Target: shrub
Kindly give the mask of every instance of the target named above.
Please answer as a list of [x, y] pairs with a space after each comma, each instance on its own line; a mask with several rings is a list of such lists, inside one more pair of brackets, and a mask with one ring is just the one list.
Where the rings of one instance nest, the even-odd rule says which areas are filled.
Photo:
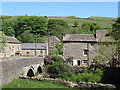
[[100, 76], [95, 75], [97, 74], [91, 73], [83, 73], [79, 75], [78, 76], [77, 82], [81, 81], [86, 82], [99, 82], [101, 80]]
[[103, 71], [101, 69], [97, 68], [94, 73], [98, 75], [98, 76], [102, 76], [103, 75]]
[[54, 56], [53, 59], [55, 62], [61, 62], [62, 63], [63, 62], [63, 58], [60, 56]]
[[97, 68], [95, 72], [92, 72], [90, 71], [79, 74], [72, 73], [66, 74], [63, 78], [63, 79], [68, 81], [81, 82], [79, 81], [86, 82], [100, 82], [103, 74], [103, 71], [101, 69]]
[[48, 73], [49, 73], [52, 75], [49, 77], [56, 78], [62, 77], [62, 74], [66, 74], [66, 73], [70, 72], [70, 71], [69, 67], [65, 64], [58, 62], [57, 62], [53, 64], [48, 68]]

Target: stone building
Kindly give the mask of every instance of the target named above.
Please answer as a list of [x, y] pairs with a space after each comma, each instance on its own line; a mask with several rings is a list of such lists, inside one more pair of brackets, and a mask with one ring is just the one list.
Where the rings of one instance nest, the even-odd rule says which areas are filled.
[[95, 49], [96, 50], [98, 49], [98, 45], [97, 42], [106, 42], [106, 41], [110, 42], [111, 40], [111, 38], [107, 37], [108, 33], [107, 35], [108, 32], [105, 30], [98, 30], [97, 29], [96, 34], [66, 34], [63, 38], [63, 45], [64, 43], [63, 54], [64, 58], [66, 61], [74, 66], [77, 65], [79, 66], [88, 65], [88, 66], [91, 65], [91, 64], [93, 60], [96, 55]]
[[11, 57], [17, 55], [21, 55], [21, 42], [14, 37], [6, 36], [7, 41], [5, 49], [3, 53], [1, 53], [1, 57]]
[[47, 45], [48, 45], [48, 49], [49, 51], [55, 49], [55, 47], [56, 43], [60, 43], [60, 39], [55, 36], [49, 36], [46, 41]]
[[22, 55], [25, 56], [31, 56], [44, 57], [47, 55], [48, 55], [48, 51], [47, 44], [45, 43], [22, 43]]

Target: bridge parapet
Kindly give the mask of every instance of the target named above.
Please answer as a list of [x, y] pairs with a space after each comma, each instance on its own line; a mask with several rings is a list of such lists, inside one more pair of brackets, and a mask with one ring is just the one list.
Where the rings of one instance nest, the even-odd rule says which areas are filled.
[[2, 72], [0, 74], [2, 78], [2, 84], [5, 84], [9, 82], [15, 78], [19, 77], [19, 75], [23, 72], [23, 68], [28, 66], [40, 64], [43, 66], [44, 64], [44, 58], [37, 57], [33, 58], [35, 57], [26, 57], [28, 58], [20, 57], [22, 58], [18, 58], [11, 60], [4, 60], [0, 61], [0, 68], [2, 68]]

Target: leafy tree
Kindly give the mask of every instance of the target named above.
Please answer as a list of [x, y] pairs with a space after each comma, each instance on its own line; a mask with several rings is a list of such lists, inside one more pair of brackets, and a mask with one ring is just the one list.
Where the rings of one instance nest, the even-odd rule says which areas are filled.
[[17, 39], [24, 43], [34, 43], [35, 41], [34, 36], [31, 32], [30, 34], [30, 31], [25, 31], [17, 37]]
[[120, 17], [118, 17], [116, 21], [112, 26], [112, 32], [111, 30], [110, 34], [116, 41], [117, 39], [117, 49], [116, 49], [118, 54], [118, 58], [120, 62]]
[[[116, 54], [116, 44], [113, 43], [109, 44], [111, 43], [104, 44], [106, 43], [99, 43], [98, 50], [95, 50], [95, 51], [97, 55], [94, 59], [94, 61], [100, 64], [104, 64], [104, 65], [109, 62], [109, 61], [113, 59], [113, 58]], [[92, 53], [91, 52], [91, 54], [92, 54]]]
[[4, 52], [4, 48], [5, 48], [7, 42], [5, 34], [2, 33], [2, 31], [0, 31], [0, 44], [1, 42], [0, 47], [0, 53], [3, 52]]
[[52, 75], [50, 76], [54, 78], [58, 78], [62, 77], [62, 74], [68, 74], [66, 73], [70, 72], [70, 68], [65, 64], [57, 62], [54, 63], [49, 67], [48, 72]]
[[77, 27], [79, 24], [79, 22], [77, 21], [74, 22], [74, 27]]
[[65, 21], [58, 19], [49, 19], [48, 22], [48, 32], [47, 30], [48, 33], [46, 34], [54, 35], [60, 38], [61, 39], [62, 39], [62, 35], [65, 33], [68, 28], [68, 23], [65, 22]]
[[52, 54], [57, 55], [62, 55], [63, 53], [63, 44], [61, 43], [56, 43], [56, 45], [54, 46], [57, 48], [52, 51]]
[[100, 29], [100, 26], [97, 25], [97, 23], [89, 22], [85, 23], [83, 23], [82, 26], [82, 30], [83, 28], [84, 32], [88, 33], [89, 32], [94, 33], [96, 31], [94, 30]]
[[111, 34], [112, 37], [116, 40], [120, 40], [120, 17], [118, 17], [116, 21], [112, 26], [114, 26], [111, 28], [113, 28], [110, 34]]
[[68, 73], [70, 73], [70, 67], [66, 64], [63, 63], [64, 59], [60, 56], [55, 56], [53, 57], [54, 63], [51, 63], [53, 64], [48, 67], [48, 71], [47, 71], [50, 75], [50, 77], [55, 78], [59, 78], [64, 77], [62, 76]]
[[2, 19], [2, 30], [5, 34], [5, 35], [9, 36], [13, 36], [15, 33], [14, 29], [15, 23], [15, 21], [9, 18], [4, 18], [6, 19]]
[[[39, 40], [43, 40], [45, 33], [46, 35], [47, 29], [47, 18], [43, 17], [31, 16], [21, 16], [23, 17], [18, 17], [18, 21], [16, 22], [15, 33], [16, 31], [15, 36], [17, 37], [23, 33], [25, 31], [29, 31], [32, 35], [33, 33], [36, 38], [35, 34], [36, 35], [37, 33], [37, 38], [39, 39], [38, 42], [42, 42]], [[32, 39], [30, 42], [33, 41]]]
[[53, 58], [54, 62], [61, 62], [61, 63], [65, 60], [60, 56], [54, 56]]

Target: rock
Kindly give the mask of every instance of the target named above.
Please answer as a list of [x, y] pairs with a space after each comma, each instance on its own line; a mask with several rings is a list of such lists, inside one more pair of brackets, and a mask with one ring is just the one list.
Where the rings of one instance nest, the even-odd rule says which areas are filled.
[[116, 88], [116, 86], [111, 84], [106, 84], [106, 87], [109, 88]]

